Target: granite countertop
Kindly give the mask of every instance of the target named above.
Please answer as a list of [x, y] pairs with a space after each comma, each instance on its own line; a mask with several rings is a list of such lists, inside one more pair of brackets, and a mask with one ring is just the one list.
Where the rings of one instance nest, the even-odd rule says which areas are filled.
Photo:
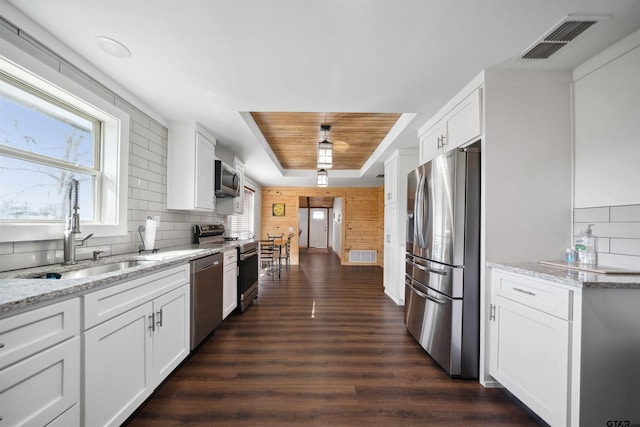
[[527, 276], [542, 279], [561, 284], [582, 288], [608, 288], [631, 289], [640, 289], [640, 275], [634, 274], [600, 274], [553, 266], [541, 264], [537, 262], [517, 263], [507, 263], [487, 262], [488, 267], [494, 268]]
[[[159, 270], [187, 263], [192, 260], [208, 255], [234, 249], [238, 246], [237, 241], [230, 241], [220, 245], [205, 247], [201, 247], [196, 244], [161, 249], [157, 252], [141, 254], [137, 252], [109, 257], [105, 257], [96, 262], [91, 260], [81, 261], [71, 266], [65, 266], [58, 264], [0, 272], [0, 317], [8, 316], [14, 311], [45, 302], [52, 302], [81, 295], [91, 291], [110, 286], [124, 280], [130, 279]], [[49, 273], [59, 273], [129, 260], [141, 260], [148, 261], [141, 265], [111, 272], [94, 275], [88, 277], [51, 280], [36, 277]]]

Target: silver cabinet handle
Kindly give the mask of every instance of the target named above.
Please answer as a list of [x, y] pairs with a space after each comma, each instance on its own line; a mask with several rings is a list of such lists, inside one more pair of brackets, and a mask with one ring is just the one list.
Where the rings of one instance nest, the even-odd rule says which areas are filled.
[[155, 332], [155, 313], [151, 313], [153, 314], [149, 315], [150, 324], [148, 328], [153, 332], [154, 330]]
[[490, 312], [489, 319], [491, 321], [495, 321], [495, 317], [496, 307], [494, 304], [491, 304], [490, 308]]
[[163, 311], [161, 308], [157, 313], [157, 317], [158, 319], [156, 323], [158, 326], [159, 327], [163, 326]]
[[522, 293], [528, 295], [532, 296], [536, 296], [537, 295], [533, 292], [525, 290], [518, 288], [513, 288], [514, 291]]

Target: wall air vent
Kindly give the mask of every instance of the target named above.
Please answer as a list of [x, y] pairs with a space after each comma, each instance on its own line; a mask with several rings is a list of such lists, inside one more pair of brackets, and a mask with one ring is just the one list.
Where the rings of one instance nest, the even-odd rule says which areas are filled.
[[557, 24], [545, 35], [538, 40], [520, 56], [524, 59], [547, 59], [580, 35], [604, 17], [587, 16], [583, 17], [569, 15], [562, 20]]
[[376, 252], [375, 250], [349, 250], [349, 262], [356, 263], [374, 263], [377, 261]]

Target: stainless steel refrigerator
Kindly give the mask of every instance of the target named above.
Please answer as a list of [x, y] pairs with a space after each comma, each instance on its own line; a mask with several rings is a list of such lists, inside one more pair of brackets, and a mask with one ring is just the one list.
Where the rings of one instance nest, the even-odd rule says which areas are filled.
[[408, 175], [407, 233], [405, 291], [405, 325], [410, 333], [432, 358], [452, 376], [466, 378], [477, 378], [479, 362], [479, 325], [480, 273], [479, 264], [480, 228], [480, 148], [454, 149], [420, 166]]

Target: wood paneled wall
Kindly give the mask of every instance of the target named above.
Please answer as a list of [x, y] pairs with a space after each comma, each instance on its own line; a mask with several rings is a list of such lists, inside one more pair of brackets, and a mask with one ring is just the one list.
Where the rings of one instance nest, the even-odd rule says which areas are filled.
[[[353, 265], [349, 261], [349, 250], [377, 250], [377, 265], [383, 266], [383, 222], [384, 204], [383, 191], [381, 187], [371, 188], [318, 188], [296, 187], [262, 187], [261, 223], [260, 238], [265, 239], [268, 234], [284, 234], [285, 238], [290, 232], [289, 228], [293, 229], [294, 236], [291, 247], [291, 264], [298, 264], [299, 257], [298, 234], [299, 229], [298, 224], [299, 196], [307, 196], [342, 197], [343, 203], [342, 251], [339, 255], [343, 265]], [[285, 216], [272, 216], [272, 203], [285, 203]]]

